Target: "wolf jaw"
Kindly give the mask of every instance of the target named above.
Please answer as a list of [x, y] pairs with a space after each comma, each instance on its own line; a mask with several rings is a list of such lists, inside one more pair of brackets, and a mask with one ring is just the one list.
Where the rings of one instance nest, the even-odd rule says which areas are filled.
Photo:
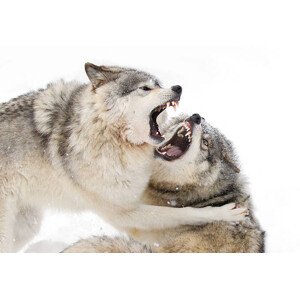
[[175, 111], [177, 107], [178, 107], [180, 99], [180, 97], [179, 96], [178, 98], [171, 100], [162, 105], [158, 106], [151, 111], [149, 119], [150, 129], [150, 137], [161, 142], [165, 139], [164, 138], [162, 134], [160, 133], [158, 124], [157, 123], [157, 118], [163, 111], [169, 107], [173, 107]]
[[177, 129], [172, 137], [165, 143], [161, 146], [156, 149], [155, 154], [157, 156], [165, 160], [169, 161], [173, 161], [180, 158], [182, 156], [187, 152], [192, 142], [194, 123], [194, 122], [191, 117], [187, 119], [186, 119], [181, 126]]

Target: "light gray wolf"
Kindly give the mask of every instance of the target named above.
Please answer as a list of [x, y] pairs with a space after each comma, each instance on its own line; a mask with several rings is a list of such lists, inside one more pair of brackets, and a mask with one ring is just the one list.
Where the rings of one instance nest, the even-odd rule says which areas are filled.
[[60, 81], [49, 85], [44, 89], [28, 93], [0, 105], [0, 252], [16, 251], [32, 238], [39, 229], [44, 209], [48, 207], [74, 211], [91, 210], [120, 230], [141, 229], [159, 229], [186, 224], [192, 224], [219, 219], [243, 219], [245, 210], [241, 209], [232, 210], [228, 207], [198, 209], [190, 207], [179, 209], [149, 205], [141, 202], [140, 198], [148, 183], [151, 172], [153, 146], [165, 140], [161, 134], [156, 120], [159, 114], [169, 106], [176, 106], [181, 96], [182, 88], [178, 85], [163, 89], [155, 77], [147, 73], [128, 68], [99, 66], [87, 63], [85, 69], [90, 82], [86, 84]]
[[216, 221], [195, 226], [183, 226], [175, 228], [152, 230], [132, 230], [128, 231], [129, 238], [123, 237], [114, 238], [106, 237], [95, 237], [85, 240], [81, 240], [64, 250], [64, 252], [194, 252], [208, 252], [212, 253], [219, 252], [264, 252], [264, 233], [261, 229], [258, 222], [254, 216], [251, 200], [246, 181], [240, 171], [240, 167], [232, 144], [225, 136], [198, 115], [187, 118], [183, 115], [172, 120], [167, 126], [167, 130], [174, 135], [155, 150], [156, 158], [153, 162], [153, 170], [149, 184], [143, 196], [144, 203], [178, 208], [190, 206], [195, 207], [220, 206], [227, 204], [246, 206], [249, 210], [249, 217], [243, 221], [233, 222]]

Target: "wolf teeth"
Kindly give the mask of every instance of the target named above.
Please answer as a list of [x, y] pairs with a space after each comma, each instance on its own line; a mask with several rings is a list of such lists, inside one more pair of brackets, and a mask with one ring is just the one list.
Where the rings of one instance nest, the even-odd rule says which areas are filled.
[[169, 107], [172, 106], [174, 108], [175, 112], [178, 106], [178, 102], [176, 101], [170, 101], [165, 104], [159, 107], [163, 107], [160, 109], [164, 109]]
[[155, 111], [158, 112], [159, 112], [167, 108], [167, 106], [169, 105], [165, 104], [163, 105], [162, 105], [156, 108]]
[[165, 146], [160, 150], [165, 151], [171, 147], [171, 144], [169, 144]]
[[178, 102], [176, 101], [172, 101], [171, 104], [174, 109], [174, 111], [176, 111], [178, 106]]
[[183, 127], [178, 131], [177, 136], [182, 137], [183, 137], [183, 134], [182, 134], [184, 131], [184, 127]]
[[183, 138], [184, 137], [183, 132], [181, 129], [177, 134], [177, 136]]

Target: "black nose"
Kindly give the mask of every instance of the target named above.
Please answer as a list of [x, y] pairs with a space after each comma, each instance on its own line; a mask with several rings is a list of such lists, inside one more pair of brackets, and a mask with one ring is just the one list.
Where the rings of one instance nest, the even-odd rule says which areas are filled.
[[182, 87], [180, 85], [176, 85], [174, 86], [173, 87], [172, 85], [171, 90], [179, 94], [183, 93], [182, 92]]
[[194, 123], [199, 124], [201, 123], [201, 116], [198, 114], [193, 114], [191, 117], [191, 119]]

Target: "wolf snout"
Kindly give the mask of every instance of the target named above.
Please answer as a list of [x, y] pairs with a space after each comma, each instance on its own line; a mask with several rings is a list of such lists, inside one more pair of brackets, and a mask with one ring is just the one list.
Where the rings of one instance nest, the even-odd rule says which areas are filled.
[[180, 96], [182, 92], [182, 87], [179, 85], [174, 85], [176, 86], [172, 86], [171, 89], [173, 91], [179, 94]]
[[191, 119], [194, 123], [199, 124], [201, 123], [201, 116], [198, 114], [193, 114], [191, 117]]

